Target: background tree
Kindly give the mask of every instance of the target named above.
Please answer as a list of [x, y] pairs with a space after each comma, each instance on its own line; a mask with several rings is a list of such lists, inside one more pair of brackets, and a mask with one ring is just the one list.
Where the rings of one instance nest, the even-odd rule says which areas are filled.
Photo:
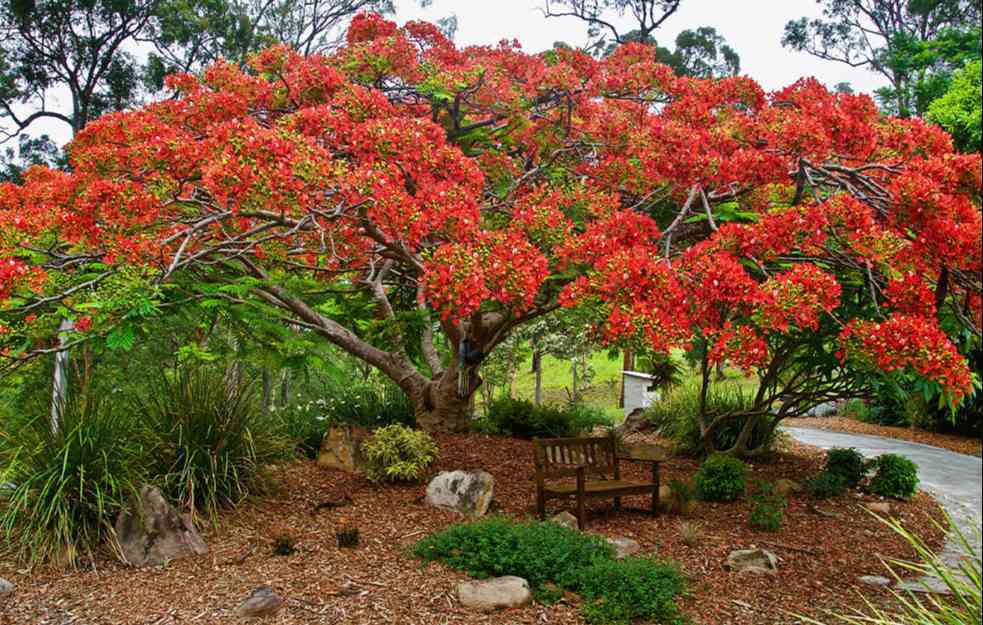
[[[1, 130], [0, 140], [11, 139], [40, 119], [56, 120], [68, 126], [74, 135], [93, 119], [109, 111], [122, 110], [132, 103], [138, 95], [138, 63], [126, 47], [147, 26], [158, 6], [158, 0], [144, 0], [76, 2], [72, 0], [5, 0], [0, 7], [0, 122], [9, 127]], [[53, 108], [51, 103], [61, 92], [68, 93], [68, 106], [64, 109]]]
[[927, 118], [940, 125], [950, 133], [960, 150], [966, 152], [981, 152], [981, 100], [983, 100], [983, 86], [981, 86], [981, 69], [983, 65], [979, 59], [968, 64], [962, 69], [956, 72], [947, 91], [928, 106]]
[[[938, 385], [949, 403], [958, 404], [974, 385], [969, 368], [940, 327], [942, 318], [980, 336], [980, 157], [956, 154], [945, 132], [922, 121], [883, 117], [868, 97], [832, 93], [810, 80], [769, 95], [748, 78], [678, 78], [643, 44], [626, 44], [603, 60], [562, 48], [531, 56], [509, 45], [459, 50], [433, 25], [413, 22], [401, 28], [373, 14], [354, 19], [345, 46], [330, 56], [302, 56], [281, 47], [260, 52], [246, 69], [220, 62], [200, 75], [171, 78], [177, 96], [136, 111], [110, 114], [85, 129], [71, 146], [72, 172], [35, 168], [25, 173], [24, 184], [0, 186], [0, 351], [8, 368], [89, 340], [101, 340], [143, 313], [112, 294], [122, 287], [161, 308], [187, 302], [252, 309], [270, 321], [302, 327], [376, 369], [404, 391], [425, 429], [463, 429], [482, 360], [511, 334], [562, 305], [592, 319], [597, 341], [659, 352], [705, 344], [704, 370], [722, 360], [756, 373], [761, 382], [753, 412], [768, 417], [769, 426], [829, 399], [865, 396], [870, 390], [853, 367], [910, 372]], [[51, 342], [62, 314], [77, 322], [68, 346]], [[754, 453], [740, 437], [731, 453]]]
[[265, 47], [280, 43], [287, 44], [304, 55], [329, 51], [339, 43], [344, 27], [353, 15], [361, 11], [391, 13], [394, 9], [392, 0], [161, 0], [161, 5], [146, 31], [138, 38], [154, 46], [154, 50], [148, 57], [145, 79], [155, 89], [162, 89], [164, 76], [176, 72], [195, 72], [223, 58], [243, 66], [250, 56]]
[[[653, 32], [678, 10], [683, 0], [547, 0], [544, 10], [546, 17], [574, 17], [587, 23], [589, 40], [588, 49], [597, 52], [607, 49], [611, 46], [632, 42], [640, 42], [647, 43], [653, 41]], [[623, 18], [626, 14], [630, 16], [634, 27], [628, 30], [619, 29], [611, 17]]]
[[981, 3], [977, 0], [816, 0], [822, 8], [823, 17], [818, 19], [801, 18], [787, 23], [782, 40], [784, 46], [824, 59], [843, 63], [853, 67], [863, 67], [880, 74], [889, 81], [889, 86], [879, 92], [882, 105], [895, 114], [903, 116], [922, 114], [936, 87], [932, 86], [932, 74], [962, 66], [962, 52], [966, 47], [979, 49], [979, 31], [971, 32], [980, 23]]

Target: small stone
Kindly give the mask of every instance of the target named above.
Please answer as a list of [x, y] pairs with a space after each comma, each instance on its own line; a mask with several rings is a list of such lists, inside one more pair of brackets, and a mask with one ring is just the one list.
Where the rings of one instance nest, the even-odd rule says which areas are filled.
[[888, 586], [891, 584], [891, 580], [885, 577], [881, 576], [868, 575], [864, 575], [857, 578], [861, 583], [873, 586]]
[[3, 578], [0, 578], [0, 596], [7, 594], [12, 593], [16, 587], [13, 583]]
[[730, 553], [727, 558], [724, 565], [727, 569], [737, 572], [744, 572], [756, 574], [773, 574], [777, 572], [778, 568], [778, 558], [772, 552], [762, 549], [749, 549], [747, 550], [735, 550]]
[[889, 515], [891, 512], [891, 507], [890, 503], [886, 502], [872, 502], [867, 504], [866, 503], [866, 508], [870, 511], [876, 514], [885, 515]]
[[629, 556], [634, 555], [640, 552], [641, 548], [640, 544], [636, 541], [632, 539], [624, 537], [616, 537], [612, 538], [607, 538], [607, 542], [615, 548], [615, 559], [622, 559]]
[[659, 489], [659, 504], [666, 510], [672, 509], [674, 502], [674, 495], [672, 490], [668, 485], [662, 484]]
[[550, 520], [554, 523], [573, 529], [578, 529], [578, 523], [576, 517], [568, 511], [563, 511], [551, 517]]
[[492, 475], [484, 471], [458, 471], [442, 472], [435, 476], [427, 486], [425, 500], [429, 505], [458, 512], [472, 516], [481, 516], [486, 513], [493, 498], [494, 488], [494, 479]]
[[275, 594], [272, 588], [268, 586], [260, 586], [253, 591], [248, 598], [239, 605], [235, 611], [235, 616], [250, 618], [271, 616], [277, 612], [282, 608], [284, 602], [282, 598]]
[[789, 479], [778, 479], [774, 485], [774, 492], [783, 497], [787, 497], [792, 494], [801, 492], [802, 488], [799, 483]]
[[504, 576], [485, 580], [461, 582], [457, 587], [458, 599], [464, 607], [487, 612], [505, 608], [519, 607], [529, 604], [532, 600], [532, 595], [527, 581], [521, 577], [511, 576]]

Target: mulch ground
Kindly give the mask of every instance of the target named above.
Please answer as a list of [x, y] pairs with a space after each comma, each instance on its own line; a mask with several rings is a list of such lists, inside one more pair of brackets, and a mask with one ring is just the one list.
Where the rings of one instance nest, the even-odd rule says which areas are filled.
[[[454, 599], [454, 586], [466, 577], [439, 564], [421, 564], [408, 554], [409, 547], [423, 536], [462, 520], [454, 514], [427, 507], [422, 501], [425, 485], [375, 487], [363, 479], [318, 467], [314, 462], [299, 461], [275, 469], [278, 491], [223, 515], [219, 526], [204, 532], [211, 549], [207, 556], [178, 560], [159, 568], [129, 569], [106, 557], [94, 569], [72, 572], [51, 570], [19, 571], [13, 563], [0, 561], [0, 575], [18, 584], [15, 592], [0, 607], [0, 624], [154, 625], [237, 622], [232, 610], [257, 586], [268, 584], [287, 600], [284, 610], [266, 622], [282, 624], [316, 623], [337, 624], [582, 624], [575, 605], [562, 602], [551, 606], [537, 605], [491, 614], [475, 614], [462, 609]], [[772, 535], [747, 528], [748, 503], [701, 504], [688, 521], [699, 525], [703, 537], [695, 547], [685, 546], [680, 535], [680, 516], [664, 514], [655, 519], [631, 510], [614, 515], [606, 502], [593, 507], [589, 531], [634, 538], [647, 551], [675, 560], [690, 579], [690, 594], [681, 601], [686, 613], [702, 625], [763, 625], [798, 622], [789, 613], [819, 614], [823, 609], [862, 605], [858, 591], [880, 601], [886, 591], [859, 585], [857, 576], [885, 574], [879, 557], [906, 558], [914, 556], [903, 541], [860, 508], [864, 500], [854, 495], [818, 504], [822, 514], [804, 497], [790, 499], [783, 530]], [[482, 468], [495, 475], [495, 503], [500, 513], [522, 518], [533, 514], [532, 449], [529, 441], [470, 435], [438, 437], [443, 454], [435, 470]], [[790, 448], [752, 466], [754, 479], [802, 478], [818, 471], [823, 460], [817, 450], [792, 444]], [[754, 545], [766, 548], [780, 556], [780, 571], [773, 577], [734, 574], [721, 567], [729, 551]], [[928, 522], [938, 506], [922, 493], [910, 503], [892, 503], [896, 515], [936, 547], [944, 539]], [[664, 465], [664, 480], [690, 478], [697, 464], [690, 459], [674, 458]], [[347, 523], [361, 531], [361, 546], [354, 550], [337, 548], [334, 532]], [[289, 556], [272, 556], [274, 537], [286, 533], [296, 540], [297, 553]], [[318, 503], [340, 500], [351, 496], [350, 506], [318, 510]], [[645, 467], [627, 470], [628, 477], [646, 479]], [[644, 498], [626, 498], [626, 506], [645, 507]]]
[[830, 416], [828, 417], [805, 417], [790, 419], [785, 423], [791, 426], [799, 426], [878, 436], [915, 442], [942, 448], [955, 452], [979, 457], [983, 455], [983, 439], [947, 433], [939, 433], [906, 427], [884, 426], [867, 423], [843, 416]]

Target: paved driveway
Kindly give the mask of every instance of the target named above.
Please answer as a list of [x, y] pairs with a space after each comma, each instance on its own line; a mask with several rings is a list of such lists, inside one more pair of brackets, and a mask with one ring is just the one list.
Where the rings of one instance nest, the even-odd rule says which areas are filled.
[[[981, 554], [981, 546], [978, 540], [983, 514], [983, 459], [917, 443], [875, 436], [832, 431], [810, 428], [788, 426], [783, 429], [798, 441], [821, 448], [842, 447], [854, 447], [867, 458], [889, 453], [905, 456], [917, 464], [921, 488], [934, 496], [945, 508], [965, 534], [975, 544], [976, 554]], [[955, 540], [951, 537], [942, 556], [947, 560], [962, 557], [963, 551]], [[935, 587], [931, 580], [923, 580]]]

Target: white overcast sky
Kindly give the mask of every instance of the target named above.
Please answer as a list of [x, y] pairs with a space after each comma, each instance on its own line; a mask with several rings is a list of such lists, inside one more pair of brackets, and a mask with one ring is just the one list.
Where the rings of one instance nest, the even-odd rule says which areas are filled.
[[[885, 84], [878, 74], [784, 49], [780, 43], [785, 22], [804, 16], [818, 16], [820, 12], [815, 0], [683, 0], [679, 9], [654, 34], [661, 45], [672, 47], [677, 33], [705, 25], [714, 27], [741, 57], [741, 73], [756, 79], [766, 90], [774, 90], [785, 86], [804, 76], [813, 76], [830, 87], [842, 82], [850, 82], [856, 91], [869, 92]], [[560, 40], [574, 46], [586, 44], [586, 25], [575, 18], [544, 18], [542, 11], [544, 0], [435, 0], [426, 8], [420, 8], [418, 0], [396, 0], [396, 20], [400, 23], [410, 20], [435, 20], [453, 14], [459, 19], [455, 40], [460, 45], [485, 44], [492, 45], [503, 39], [517, 39], [527, 52], [540, 52]], [[47, 133], [60, 145], [68, 141], [70, 134], [66, 126], [58, 121], [32, 125], [31, 134]], [[630, 30], [628, 17], [616, 23]]]

